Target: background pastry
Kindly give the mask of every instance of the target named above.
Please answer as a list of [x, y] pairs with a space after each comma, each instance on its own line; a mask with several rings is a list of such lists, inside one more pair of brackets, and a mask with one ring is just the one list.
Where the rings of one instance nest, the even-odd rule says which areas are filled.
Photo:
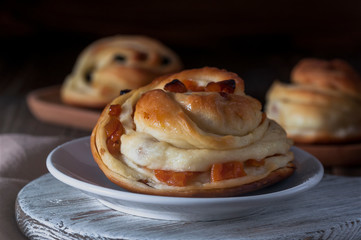
[[259, 101], [245, 94], [243, 80], [236, 74], [214, 68], [205, 67], [200, 69], [187, 70], [172, 75], [160, 77], [148, 85], [116, 98], [105, 108], [92, 133], [91, 140], [92, 153], [100, 168], [111, 181], [131, 191], [159, 195], [213, 197], [237, 195], [264, 187], [288, 177], [293, 171], [293, 155], [290, 149], [292, 142], [286, 138], [286, 132], [276, 123], [268, 118], [261, 111], [262, 106]]
[[98, 108], [103, 107], [118, 95], [122, 91], [126, 91], [146, 85], [156, 77], [161, 75], [179, 71], [182, 67], [179, 57], [170, 49], [157, 40], [142, 36], [135, 36], [119, 35], [98, 40], [86, 48], [79, 56], [72, 72], [66, 79], [61, 90], [61, 95], [63, 102], [73, 105]]
[[337, 59], [329, 61], [314, 59], [303, 59], [294, 68], [291, 74], [291, 84], [287, 84], [276, 82], [272, 85], [267, 95], [266, 111], [269, 117], [277, 121], [286, 131], [289, 137], [295, 141], [301, 143], [327, 143], [346, 142], [361, 139], [361, 79], [357, 72], [345, 61]]

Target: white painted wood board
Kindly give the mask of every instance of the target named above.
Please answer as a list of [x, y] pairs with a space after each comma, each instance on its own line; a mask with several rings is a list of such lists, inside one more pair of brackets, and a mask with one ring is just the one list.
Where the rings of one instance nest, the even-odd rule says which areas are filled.
[[49, 173], [29, 183], [18, 195], [15, 210], [18, 226], [29, 239], [166, 239], [251, 239], [255, 240], [282, 239], [361, 239], [361, 177], [345, 177], [326, 175], [317, 186], [291, 199], [280, 202], [272, 202], [269, 207], [247, 217], [228, 220], [200, 222], [183, 222], [148, 219], [129, 215], [107, 208], [96, 199], [87, 195], [76, 189], [66, 185], [55, 179]]

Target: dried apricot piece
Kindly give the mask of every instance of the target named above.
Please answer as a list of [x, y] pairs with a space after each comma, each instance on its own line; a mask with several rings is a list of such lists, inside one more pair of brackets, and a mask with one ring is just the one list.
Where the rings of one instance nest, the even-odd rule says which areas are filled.
[[189, 90], [193, 92], [203, 92], [205, 91], [205, 87], [203, 86], [199, 86], [197, 82], [196, 81], [188, 80], [182, 80], [182, 82], [186, 87]]
[[121, 112], [121, 106], [118, 104], [114, 104], [116, 105], [110, 105], [108, 115], [111, 116], [119, 116]]
[[106, 142], [106, 143], [108, 150], [112, 155], [116, 155], [120, 153], [120, 140], [118, 141], [113, 142], [112, 140], [108, 138]]
[[180, 186], [178, 187], [186, 186], [189, 179], [196, 173], [187, 171], [183, 172], [179, 172], [163, 170], [154, 170], [155, 177], [160, 181], [165, 183], [170, 186]]
[[233, 162], [221, 163], [217, 163], [212, 165], [211, 170], [211, 181], [214, 182], [229, 179], [235, 178], [242, 177], [247, 175], [244, 170], [243, 163], [241, 162], [235, 161], [231, 161]]
[[227, 80], [216, 82], [212, 82], [208, 83], [206, 87], [205, 86], [205, 91], [208, 92], [221, 92], [230, 93], [234, 93], [234, 92], [236, 85], [235, 80], [231, 79], [228, 80]]
[[176, 79], [174, 79], [174, 80], [168, 83], [164, 86], [164, 90], [171, 92], [178, 93], [182, 93], [187, 92], [187, 88], [186, 87], [180, 80]]
[[119, 120], [115, 118], [110, 118], [109, 122], [106, 124], [104, 128], [107, 136], [108, 138], [115, 132], [120, 129], [121, 124]]
[[120, 145], [121, 143], [120, 138], [123, 133], [123, 129], [122, 125], [118, 119], [114, 117], [111, 117], [109, 121], [105, 126], [104, 128], [107, 136], [106, 144], [108, 149], [111, 154], [116, 155], [120, 153]]

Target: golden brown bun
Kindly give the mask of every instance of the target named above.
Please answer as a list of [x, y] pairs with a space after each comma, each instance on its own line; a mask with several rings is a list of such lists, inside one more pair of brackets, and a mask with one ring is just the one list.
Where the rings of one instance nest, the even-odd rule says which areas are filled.
[[291, 74], [291, 78], [294, 84], [313, 86], [316, 88], [327, 90], [333, 90], [360, 97], [361, 93], [361, 79], [359, 75], [348, 63], [343, 60], [339, 59], [334, 59], [329, 61], [317, 59], [302, 59], [294, 68]]
[[102, 108], [113, 99], [118, 96], [122, 90], [129, 90], [141, 87], [149, 83], [158, 76], [178, 71], [182, 68], [182, 64], [176, 54], [157, 40], [142, 36], [133, 36], [121, 35], [98, 40], [87, 47], [79, 56], [72, 72], [66, 79], [61, 90], [61, 96], [64, 103], [79, 106], [98, 108]]
[[[114, 99], [104, 110], [91, 135], [91, 148], [95, 160], [106, 176], [115, 183], [124, 188], [134, 192], [169, 196], [224, 197], [224, 196], [236, 196], [246, 192], [253, 191], [269, 185], [288, 177], [295, 170], [292, 163], [293, 155], [290, 151], [291, 141], [286, 138], [286, 132], [276, 123], [268, 118], [261, 112], [261, 105], [259, 101], [245, 94], [243, 80], [233, 73], [209, 67], [188, 70], [175, 74], [158, 78], [150, 84]], [[242, 163], [247, 175], [224, 180], [211, 181], [211, 169], [213, 165], [234, 162]], [[186, 184], [182, 185], [169, 184], [155, 176], [157, 171], [189, 173], [193, 176]], [[111, 131], [114, 121], [120, 123], [120, 145], [116, 147], [117, 153], [108, 144], [119, 133], [117, 131]], [[265, 161], [259, 166], [247, 165], [247, 160]], [[115, 106], [121, 109], [119, 115], [111, 115]], [[117, 134], [113, 135], [108, 132], [117, 132]]]
[[346, 62], [339, 60], [326, 61], [314, 59], [304, 59], [297, 64], [292, 72], [292, 84], [284, 84], [276, 81], [268, 91], [267, 96], [266, 111], [269, 117], [278, 122], [286, 131], [289, 137], [296, 142], [303, 143], [328, 143], [347, 142], [361, 139], [361, 79], [353, 69]]

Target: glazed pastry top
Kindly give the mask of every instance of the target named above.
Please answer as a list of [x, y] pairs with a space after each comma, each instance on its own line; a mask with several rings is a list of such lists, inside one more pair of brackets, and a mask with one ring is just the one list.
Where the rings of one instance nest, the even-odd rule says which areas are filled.
[[[257, 168], [251, 167], [247, 168], [248, 176], [228, 181], [234, 185], [251, 182], [266, 176], [271, 172], [287, 165], [293, 158], [290, 148], [292, 142], [287, 138], [284, 130], [276, 123], [268, 118], [262, 113], [260, 102], [244, 93], [243, 80], [234, 74], [214, 68], [207, 68], [187, 70], [180, 73], [160, 78], [149, 85], [114, 99], [111, 104], [121, 106], [121, 112], [118, 118], [123, 128], [120, 140], [120, 155], [114, 156], [107, 151], [105, 126], [109, 121], [104, 112], [96, 130], [97, 149], [103, 149], [102, 160], [110, 169], [123, 175], [137, 179], [146, 177], [148, 184], [159, 187], [168, 188], [164, 185], [160, 186], [158, 181], [154, 176], [153, 170], [166, 170], [180, 172], [188, 171], [195, 172], [208, 172], [213, 164], [237, 161], [243, 163], [251, 159], [260, 161], [266, 159], [266, 163], [261, 167]], [[210, 184], [208, 180], [197, 180], [190, 188], [200, 184]], [[125, 163], [129, 168], [123, 168]]]

